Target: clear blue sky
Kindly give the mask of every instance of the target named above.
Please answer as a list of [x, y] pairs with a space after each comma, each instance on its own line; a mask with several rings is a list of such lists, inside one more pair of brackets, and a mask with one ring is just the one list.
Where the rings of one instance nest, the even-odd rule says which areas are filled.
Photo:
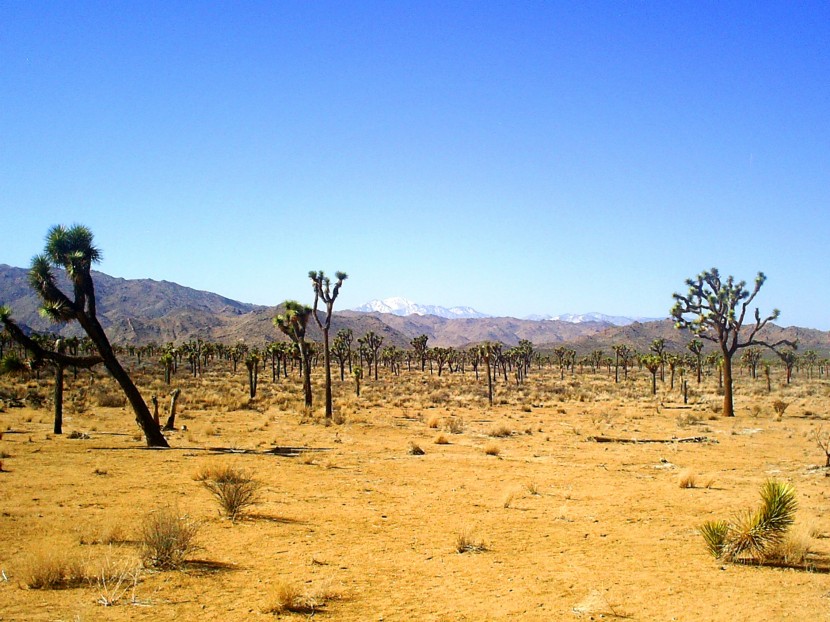
[[371, 299], [401, 295], [425, 304], [468, 305], [497, 316], [596, 311], [619, 315], [666, 316], [685, 279], [713, 266], [750, 282], [761, 269], [769, 278], [758, 300], [762, 310], [782, 309], [781, 324], [830, 329], [830, 2], [458, 2], [365, 2], [1, 2], [0, 7], [0, 263], [27, 267], [51, 224], [80, 222], [92, 228], [105, 259], [98, 268], [116, 277], [167, 280], [244, 301], [272, 305], [291, 297], [310, 303], [309, 269], [350, 273], [336, 308], [354, 307]]

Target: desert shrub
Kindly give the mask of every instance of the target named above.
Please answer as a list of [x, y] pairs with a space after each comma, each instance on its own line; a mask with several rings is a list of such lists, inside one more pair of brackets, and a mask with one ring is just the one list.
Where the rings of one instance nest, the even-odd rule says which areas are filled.
[[449, 440], [447, 438], [444, 434], [440, 434], [435, 438], [434, 443], [440, 445], [444, 445], [449, 444]]
[[781, 400], [774, 400], [772, 406], [774, 411], [779, 417], [783, 416], [784, 412], [785, 412], [789, 405], [788, 403]]
[[425, 451], [416, 443], [410, 440], [408, 447], [408, 454], [413, 455], [424, 455]]
[[762, 486], [761, 493], [762, 502], [759, 508], [742, 512], [732, 521], [708, 521], [699, 528], [709, 550], [714, 556], [727, 561], [753, 561], [760, 562], [767, 561], [774, 550], [784, 539], [794, 520], [797, 507], [794, 488], [790, 484], [774, 480], [769, 480]]
[[313, 615], [324, 607], [328, 601], [341, 599], [340, 593], [328, 585], [315, 589], [304, 589], [293, 583], [283, 581], [278, 584], [273, 601], [265, 610], [266, 613], [278, 614], [288, 612], [302, 614]]
[[189, 517], [180, 513], [176, 507], [166, 506], [160, 509], [150, 513], [144, 518], [140, 531], [141, 551], [142, 560], [145, 566], [163, 570], [169, 570], [178, 568], [183, 564], [187, 556], [199, 548], [196, 539], [200, 525]]
[[489, 436], [497, 438], [503, 438], [508, 437], [512, 435], [512, 430], [508, 427], [504, 425], [500, 425], [490, 430]]
[[246, 510], [260, 501], [261, 482], [253, 478], [252, 474], [248, 471], [227, 465], [219, 467], [211, 467], [199, 473], [196, 478], [217, 500], [223, 513], [234, 522], [243, 515]]
[[121, 393], [114, 391], [109, 391], [101, 387], [95, 394], [95, 401], [98, 407], [108, 407], [119, 408], [125, 406], [126, 402], [125, 396]]
[[77, 587], [85, 583], [87, 579], [84, 565], [76, 555], [68, 553], [64, 550], [50, 548], [49, 550], [39, 551], [33, 554], [25, 564], [22, 573], [24, 584], [31, 589], [63, 589]]
[[803, 528], [787, 533], [785, 537], [769, 551], [767, 558], [772, 561], [788, 565], [804, 565], [808, 563], [808, 556], [812, 551], [812, 537], [808, 528]]
[[468, 528], [464, 528], [456, 535], [455, 544], [455, 551], [460, 554], [471, 552], [477, 553], [480, 552], [484, 552], [488, 550], [487, 544], [476, 535], [474, 531]]
[[484, 448], [484, 454], [491, 456], [499, 456], [501, 452], [499, 446], [494, 443], [488, 443]]

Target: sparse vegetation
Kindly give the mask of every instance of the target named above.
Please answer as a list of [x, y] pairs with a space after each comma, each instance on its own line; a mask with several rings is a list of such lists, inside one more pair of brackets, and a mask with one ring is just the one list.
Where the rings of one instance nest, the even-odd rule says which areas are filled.
[[88, 582], [85, 566], [78, 555], [73, 552], [62, 549], [50, 549], [43, 549], [31, 554], [22, 571], [23, 582], [29, 589], [47, 590], [64, 589], [78, 587]]
[[312, 616], [323, 609], [328, 602], [338, 600], [343, 597], [338, 590], [332, 588], [330, 584], [315, 588], [305, 588], [288, 581], [280, 581], [276, 587], [273, 600], [265, 609], [266, 613], [278, 614], [288, 612]]
[[262, 484], [248, 471], [227, 465], [215, 467], [210, 467], [199, 472], [196, 477], [203, 485], [217, 500], [224, 515], [234, 522], [244, 515], [249, 508], [259, 503]]
[[167, 505], [147, 514], [140, 527], [141, 556], [143, 562], [146, 567], [162, 570], [173, 570], [181, 567], [185, 562], [188, 556], [200, 548], [196, 539], [201, 525], [195, 520], [187, 515], [182, 513], [174, 506]]
[[455, 551], [460, 554], [467, 553], [478, 553], [488, 551], [488, 546], [471, 528], [464, 528], [457, 533], [455, 541]]

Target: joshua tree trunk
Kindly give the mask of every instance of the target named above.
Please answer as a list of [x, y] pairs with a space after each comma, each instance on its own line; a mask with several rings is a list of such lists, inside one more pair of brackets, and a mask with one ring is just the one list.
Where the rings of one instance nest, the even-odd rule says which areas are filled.
[[175, 430], [176, 403], [178, 398], [180, 394], [180, 390], [178, 388], [171, 392], [171, 400], [169, 414], [168, 418], [165, 425], [163, 429], [166, 430]]
[[723, 358], [721, 367], [722, 379], [722, 385], [724, 388], [724, 393], [723, 412], [725, 417], [734, 417], [733, 390], [732, 362], [731, 357], [725, 355]]
[[169, 447], [168, 443], [161, 432], [160, 426], [155, 422], [139, 391], [116, 357], [108, 340], [105, 333], [96, 318], [80, 314], [79, 322], [95, 345], [104, 365], [122, 389], [135, 413], [137, 423], [144, 433], [146, 442], [149, 447]]
[[55, 368], [54, 406], [54, 426], [53, 430], [55, 434], [62, 434], [62, 424], [64, 372], [64, 366], [60, 363], [56, 363]]

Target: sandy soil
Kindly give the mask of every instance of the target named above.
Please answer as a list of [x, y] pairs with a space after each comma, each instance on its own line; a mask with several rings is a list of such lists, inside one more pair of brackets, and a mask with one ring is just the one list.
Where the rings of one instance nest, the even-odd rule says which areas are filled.
[[[604, 374], [567, 376], [562, 382], [556, 370], [534, 371], [522, 387], [500, 385], [495, 407], [486, 407], [483, 383], [475, 384], [471, 373], [434, 376], [413, 372], [364, 384], [361, 398], [354, 397], [350, 383], [336, 383], [336, 406], [347, 421], [337, 426], [301, 422], [296, 382], [261, 380], [259, 398], [245, 408], [243, 377], [185, 380], [179, 422], [189, 429], [170, 433], [171, 450], [146, 450], [127, 409], [89, 405], [68, 412], [63, 436], [52, 435], [50, 408], [7, 408], [0, 413], [2, 465], [0, 476], [0, 620], [217, 620], [298, 619], [309, 615], [271, 612], [286, 586], [321, 597], [315, 617], [341, 621], [392, 620], [830, 620], [830, 573], [726, 564], [710, 557], [696, 528], [705, 520], [728, 517], [757, 504], [760, 485], [772, 476], [795, 485], [800, 503], [796, 528], [809, 534], [818, 571], [830, 553], [830, 496], [824, 454], [811, 437], [829, 415], [830, 382], [801, 379], [768, 395], [762, 382], [738, 378], [736, 418], [719, 417], [714, 381], [692, 395], [693, 408], [683, 410], [677, 391], [652, 398], [644, 374], [617, 385]], [[140, 568], [138, 536], [143, 520], [167, 503], [200, 522], [199, 548], [181, 569], [165, 572]], [[217, 502], [194, 476], [217, 464], [249, 469], [263, 484], [260, 503], [235, 524], [219, 514]], [[78, 587], [56, 590], [27, 588], [27, 575], [46, 553], [81, 560], [89, 580]], [[106, 565], [133, 570], [122, 598], [112, 607], [98, 602], [107, 592], [94, 578]], [[597, 444], [591, 435], [646, 439], [705, 436], [704, 443]], [[277, 445], [314, 448], [294, 458], [260, 453], [217, 453], [211, 447], [264, 451]], [[462, 533], [486, 550], [460, 553], [455, 549]], [[697, 488], [678, 486], [683, 472], [697, 475]], [[464, 421], [459, 435], [446, 430], [450, 416]], [[772, 411], [775, 398], [790, 403], [782, 418]], [[166, 391], [155, 379], [144, 390]], [[90, 438], [70, 439], [73, 430], [84, 431]], [[30, 381], [22, 390], [49, 386]], [[410, 454], [413, 443], [426, 453]]]

